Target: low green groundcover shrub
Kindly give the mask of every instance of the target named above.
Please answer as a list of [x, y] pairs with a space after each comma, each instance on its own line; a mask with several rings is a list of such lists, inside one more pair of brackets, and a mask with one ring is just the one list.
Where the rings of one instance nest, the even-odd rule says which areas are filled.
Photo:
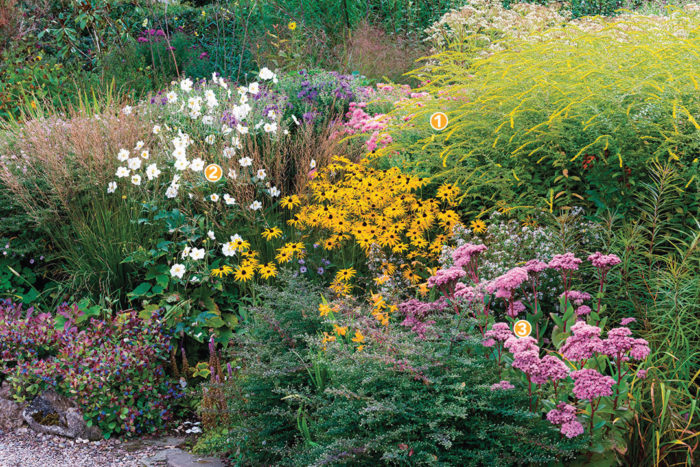
[[[440, 463], [447, 465], [510, 465], [522, 463], [544, 463], [570, 459], [587, 441], [586, 437], [571, 440], [560, 437], [550, 424], [527, 410], [527, 396], [490, 388], [497, 380], [496, 363], [478, 352], [479, 341], [468, 336], [460, 352], [446, 353], [445, 347], [415, 339], [412, 333], [392, 330], [385, 335], [387, 341], [354, 352], [355, 346], [326, 338], [319, 342], [318, 336], [322, 325], [313, 288], [302, 279], [286, 277], [282, 290], [267, 288], [262, 293], [264, 300], [248, 333], [237, 340], [232, 355], [241, 366], [224, 385], [231, 412], [227, 429], [215, 431], [200, 444], [201, 449], [225, 450], [241, 463], [252, 465], [270, 464], [285, 465]], [[362, 341], [356, 333], [353, 342]]]

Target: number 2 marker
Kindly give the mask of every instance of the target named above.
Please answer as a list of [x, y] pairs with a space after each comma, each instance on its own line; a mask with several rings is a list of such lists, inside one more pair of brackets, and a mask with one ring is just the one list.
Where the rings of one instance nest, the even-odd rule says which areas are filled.
[[204, 173], [207, 180], [211, 182], [217, 182], [222, 178], [223, 172], [222, 168], [217, 164], [209, 164], [205, 169]]

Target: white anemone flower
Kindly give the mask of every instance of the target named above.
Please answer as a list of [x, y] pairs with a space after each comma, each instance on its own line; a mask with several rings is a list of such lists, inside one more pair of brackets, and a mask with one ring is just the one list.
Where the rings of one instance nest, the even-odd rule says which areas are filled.
[[183, 171], [188, 168], [189, 164], [189, 162], [184, 158], [178, 158], [175, 163], [174, 165], [175, 169], [179, 171]]
[[262, 204], [261, 202], [256, 200], [249, 206], [250, 209], [254, 211], [260, 210], [262, 208]]
[[181, 91], [182, 90], [186, 92], [190, 92], [192, 89], [193, 83], [191, 79], [187, 78], [183, 80], [182, 80], [180, 84]]
[[235, 198], [228, 194], [224, 194], [223, 198], [224, 198], [225, 203], [230, 206], [237, 204]]
[[129, 169], [134, 170], [138, 170], [141, 166], [141, 159], [137, 158], [131, 158], [127, 161], [127, 165]]
[[265, 169], [259, 169], [256, 174], [256, 177], [260, 180], [264, 180], [266, 177], [266, 173]]
[[270, 80], [274, 78], [276, 74], [269, 69], [270, 68], [264, 67], [259, 71], [259, 75], [260, 79], [265, 80]]
[[241, 166], [242, 167], [247, 167], [252, 165], [252, 159], [249, 157], [244, 157], [240, 159], [239, 158], [239, 163]]
[[170, 270], [171, 276], [176, 277], [180, 279], [185, 275], [186, 269], [184, 265], [177, 263], [172, 266]]
[[203, 170], [205, 162], [200, 158], [197, 158], [191, 161], [189, 168], [195, 172], [199, 172]]
[[150, 164], [146, 169], [146, 174], [149, 180], [153, 180], [157, 178], [161, 173], [162, 172], [158, 169], [156, 164]]
[[110, 194], [115, 192], [117, 188], [117, 183], [114, 181], [108, 183], [107, 193], [111, 193]]
[[117, 159], [122, 162], [124, 162], [129, 159], [130, 152], [128, 150], [121, 148], [117, 156]]
[[202, 248], [193, 248], [191, 252], [190, 253], [190, 258], [194, 260], [199, 260], [204, 258], [205, 256], [205, 250]]
[[116, 172], [116, 177], [120, 178], [124, 178], [129, 176], [130, 175], [130, 171], [128, 168], [124, 167], [119, 167]]
[[141, 176], [137, 174], [138, 175], [132, 175], [131, 180], [132, 184], [139, 186], [141, 183]]

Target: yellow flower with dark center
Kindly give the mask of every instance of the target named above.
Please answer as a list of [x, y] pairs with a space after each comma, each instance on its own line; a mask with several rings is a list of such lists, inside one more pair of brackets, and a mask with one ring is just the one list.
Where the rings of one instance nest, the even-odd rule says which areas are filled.
[[269, 241], [272, 239], [278, 238], [282, 235], [282, 231], [279, 227], [275, 226], [276, 227], [268, 228], [264, 229], [261, 235], [265, 240]]
[[217, 277], [221, 278], [223, 276], [228, 276], [232, 271], [233, 273], [233, 268], [227, 265], [222, 265], [220, 268], [212, 269], [210, 273], [211, 277]]
[[246, 282], [254, 277], [254, 270], [252, 267], [240, 265], [234, 270], [234, 279], [239, 282]]
[[260, 265], [258, 268], [258, 271], [260, 275], [263, 279], [270, 279], [268, 278], [276, 277], [277, 273], [277, 269], [275, 265], [272, 263], [268, 263], [264, 265]]
[[342, 269], [337, 272], [335, 277], [336, 281], [342, 281], [346, 282], [353, 278], [356, 274], [356, 270], [353, 269], [355, 268], [348, 268], [346, 269]]
[[280, 202], [281, 207], [289, 209], [293, 209], [295, 207], [300, 205], [301, 201], [297, 195], [292, 195], [290, 196], [286, 196], [281, 199]]
[[335, 280], [330, 284], [330, 289], [337, 294], [341, 296], [348, 296], [352, 288], [351, 285], [346, 282]]
[[275, 258], [278, 263], [283, 264], [288, 262], [292, 259], [293, 255], [291, 251], [281, 248], [282, 249], [278, 249], [278, 253]]
[[486, 231], [486, 225], [484, 221], [480, 219], [477, 219], [470, 222], [470, 227], [474, 233], [482, 233]]
[[288, 29], [293, 31], [294, 30], [297, 28], [297, 23], [293, 21], [290, 21], [288, 24]]

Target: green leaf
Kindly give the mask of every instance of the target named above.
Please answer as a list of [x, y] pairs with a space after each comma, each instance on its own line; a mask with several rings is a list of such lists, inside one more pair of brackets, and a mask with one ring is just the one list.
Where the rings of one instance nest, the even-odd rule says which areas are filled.
[[151, 289], [151, 284], [147, 282], [143, 282], [132, 291], [127, 295], [132, 298], [143, 296]]

